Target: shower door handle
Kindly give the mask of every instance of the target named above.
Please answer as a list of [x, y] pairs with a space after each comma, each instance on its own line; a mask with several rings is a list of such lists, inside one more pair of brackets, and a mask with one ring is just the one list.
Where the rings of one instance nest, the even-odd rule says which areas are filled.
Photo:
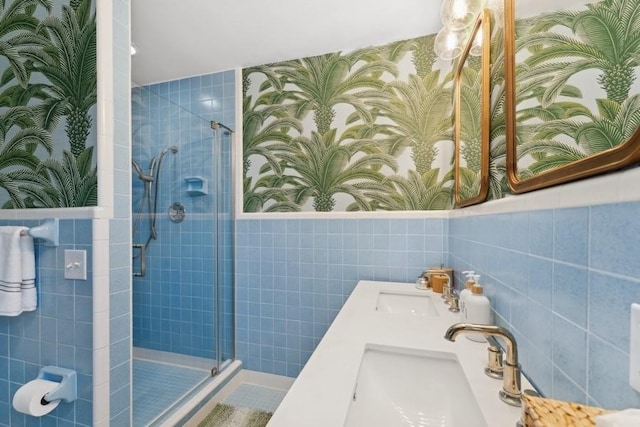
[[[134, 244], [132, 245], [133, 249], [139, 249], [140, 267], [140, 268], [139, 272], [134, 272], [133, 275], [135, 277], [144, 277], [146, 273], [146, 254], [145, 245], [143, 244]], [[135, 259], [135, 255], [133, 258]]]

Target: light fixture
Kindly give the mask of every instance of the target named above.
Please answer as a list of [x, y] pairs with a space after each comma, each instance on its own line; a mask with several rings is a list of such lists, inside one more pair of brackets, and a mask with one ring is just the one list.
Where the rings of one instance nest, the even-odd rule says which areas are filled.
[[444, 26], [448, 26], [454, 30], [460, 30], [468, 27], [472, 25], [483, 6], [484, 0], [444, 0], [441, 7], [441, 19]]
[[[452, 60], [461, 55], [469, 35], [470, 30], [478, 15], [486, 3], [491, 4], [498, 4], [501, 0], [443, 0], [441, 8], [441, 19], [444, 26], [437, 34], [434, 43], [434, 50], [437, 56], [444, 60]], [[471, 52], [472, 55], [480, 55], [482, 40], [476, 39], [474, 46]]]
[[132, 56], [137, 54], [138, 52], [138, 48], [134, 45], [136, 44], [131, 43], [130, 46], [130, 55]]
[[444, 60], [452, 60], [461, 55], [463, 48], [464, 42], [467, 36], [467, 31], [463, 30], [456, 30], [445, 25], [437, 34], [434, 43], [434, 51], [438, 57]]

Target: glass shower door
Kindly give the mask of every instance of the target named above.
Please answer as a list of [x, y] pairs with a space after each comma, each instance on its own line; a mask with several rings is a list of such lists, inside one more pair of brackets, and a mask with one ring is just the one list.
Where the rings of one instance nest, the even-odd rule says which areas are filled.
[[[138, 222], [133, 235], [133, 243], [143, 245], [147, 242], [145, 254], [146, 275], [133, 278], [133, 332], [134, 376], [133, 381], [134, 425], [147, 425], [148, 419], [139, 415], [148, 408], [152, 416], [172, 407], [173, 402], [160, 402], [156, 393], [150, 393], [144, 388], [177, 390], [178, 399], [207, 382], [213, 374], [220, 372], [235, 356], [233, 338], [233, 235], [231, 155], [233, 151], [231, 134], [216, 133], [211, 127], [210, 121], [173, 101], [176, 97], [160, 95], [157, 85], [133, 88], [133, 135], [132, 158], [142, 173], [133, 173], [132, 222]], [[158, 165], [161, 153], [165, 154], [160, 168], [153, 175], [148, 172]], [[170, 215], [174, 206], [180, 206], [182, 215]], [[139, 271], [140, 258], [133, 259], [133, 271]], [[193, 179], [200, 180], [200, 190], [193, 191]], [[149, 239], [151, 223], [155, 223], [154, 237]], [[145, 192], [151, 194], [151, 200], [144, 199]], [[160, 384], [149, 382], [152, 377]], [[168, 377], [161, 376], [166, 370]]]
[[220, 371], [235, 358], [234, 295], [234, 222], [233, 209], [234, 205], [232, 171], [234, 134], [221, 126], [216, 122], [212, 122], [212, 127], [214, 131], [214, 157], [216, 166], [217, 220], [216, 244], [217, 252], [217, 273], [216, 277], [218, 285], [216, 289], [216, 330], [217, 342], [216, 363]]

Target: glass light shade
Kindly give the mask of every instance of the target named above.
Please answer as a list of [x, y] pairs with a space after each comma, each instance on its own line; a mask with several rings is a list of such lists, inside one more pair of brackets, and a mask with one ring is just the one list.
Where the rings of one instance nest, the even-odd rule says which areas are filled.
[[485, 0], [444, 0], [441, 9], [441, 19], [444, 26], [447, 26], [455, 30], [460, 30], [469, 27], [475, 20], [478, 14], [482, 9]]
[[461, 55], [463, 50], [467, 32], [463, 30], [455, 30], [449, 27], [445, 26], [437, 33], [434, 43], [434, 51], [438, 57], [444, 60], [451, 60]]

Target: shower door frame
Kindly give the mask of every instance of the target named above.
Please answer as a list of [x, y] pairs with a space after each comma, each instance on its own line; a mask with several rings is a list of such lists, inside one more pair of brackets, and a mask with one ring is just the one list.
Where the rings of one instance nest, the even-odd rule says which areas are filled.
[[[214, 288], [214, 302], [216, 311], [215, 326], [215, 336], [216, 352], [215, 365], [212, 369], [213, 377], [224, 370], [223, 363], [227, 361], [232, 362], [236, 356], [235, 330], [235, 220], [234, 203], [235, 177], [233, 169], [235, 133], [232, 129], [219, 122], [211, 121], [211, 127], [213, 131], [213, 148], [214, 178], [216, 182], [215, 218], [216, 242], [214, 246], [214, 256], [216, 260], [216, 282]], [[231, 279], [230, 287], [232, 303], [232, 310], [230, 314], [231, 330], [232, 336], [230, 340], [231, 344], [231, 354], [229, 358], [223, 360], [224, 347], [223, 342], [224, 324], [223, 320], [226, 313], [224, 307], [224, 299], [220, 288], [225, 285], [224, 272], [223, 266], [225, 262], [224, 255], [224, 215], [229, 215], [228, 220], [230, 224], [230, 241], [232, 254], [229, 268]], [[229, 190], [229, 199], [227, 204], [224, 203], [224, 193], [222, 184], [224, 179], [223, 172], [223, 143], [229, 143], [229, 173], [227, 177]], [[226, 205], [227, 212], [222, 211]]]

